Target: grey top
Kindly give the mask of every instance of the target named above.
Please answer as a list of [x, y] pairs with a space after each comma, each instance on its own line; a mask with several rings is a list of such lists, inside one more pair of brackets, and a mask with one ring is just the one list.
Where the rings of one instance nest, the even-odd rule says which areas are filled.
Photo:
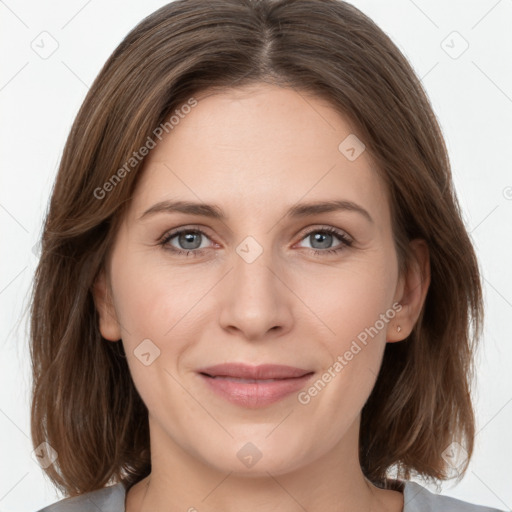
[[[36, 512], [125, 512], [125, 500], [126, 492], [123, 482], [78, 496], [63, 499]], [[404, 507], [403, 512], [505, 512], [498, 509], [475, 505], [453, 498], [432, 493], [421, 485], [411, 481], [404, 481]]]

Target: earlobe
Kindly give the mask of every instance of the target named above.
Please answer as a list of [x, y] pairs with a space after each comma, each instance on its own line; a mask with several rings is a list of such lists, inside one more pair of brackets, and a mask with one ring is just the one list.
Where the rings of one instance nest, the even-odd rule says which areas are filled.
[[93, 296], [95, 305], [99, 318], [99, 329], [102, 336], [104, 338], [111, 341], [117, 341], [121, 339], [121, 332], [120, 327], [112, 300], [110, 289], [108, 285], [104, 269], [102, 269], [96, 279], [93, 285]]
[[397, 301], [402, 306], [400, 310], [396, 315], [393, 323], [390, 323], [387, 334], [387, 342], [393, 342], [402, 341], [410, 335], [420, 315], [427, 293], [430, 283], [430, 263], [428, 246], [425, 240], [421, 239], [414, 239], [409, 243], [412, 254], [412, 256], [404, 276], [401, 276], [401, 281]]

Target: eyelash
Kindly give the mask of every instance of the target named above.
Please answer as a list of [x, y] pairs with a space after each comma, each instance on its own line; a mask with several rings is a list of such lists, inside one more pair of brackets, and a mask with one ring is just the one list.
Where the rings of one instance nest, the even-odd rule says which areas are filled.
[[[163, 250], [168, 250], [179, 256], [184, 255], [187, 257], [197, 257], [203, 255], [206, 249], [185, 250], [177, 249], [169, 245], [170, 240], [183, 233], [203, 234], [206, 238], [209, 238], [205, 232], [199, 229], [187, 228], [182, 228], [167, 233], [158, 241], [158, 245], [162, 246]], [[321, 250], [317, 249], [309, 249], [316, 255], [322, 255], [339, 253], [347, 247], [351, 247], [353, 242], [348, 236], [334, 228], [330, 227], [324, 227], [322, 228], [316, 228], [305, 233], [301, 240], [314, 233], [327, 233], [336, 236], [341, 242], [337, 248], [333, 249], [325, 249]]]

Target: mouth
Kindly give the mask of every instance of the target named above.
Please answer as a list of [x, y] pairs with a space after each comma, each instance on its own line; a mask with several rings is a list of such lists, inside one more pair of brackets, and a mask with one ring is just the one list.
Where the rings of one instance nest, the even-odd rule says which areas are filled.
[[281, 400], [304, 387], [313, 375], [314, 371], [295, 367], [280, 365], [268, 365], [252, 366], [241, 363], [228, 363], [198, 370], [198, 374], [207, 385], [210, 390], [232, 403], [248, 408], [258, 408], [267, 406]]
[[292, 366], [272, 364], [265, 364], [254, 366], [243, 363], [225, 363], [200, 369], [199, 368], [198, 372], [214, 378], [223, 377], [229, 377], [239, 379], [255, 380], [259, 381], [264, 380], [276, 380], [301, 377], [313, 371]]
[[237, 377], [219, 376], [213, 376], [208, 374], [202, 373], [202, 375], [204, 375], [213, 379], [221, 379], [242, 383], [258, 383], [263, 384], [261, 383], [275, 382], [281, 380], [287, 380], [286, 378], [274, 379], [245, 379]]

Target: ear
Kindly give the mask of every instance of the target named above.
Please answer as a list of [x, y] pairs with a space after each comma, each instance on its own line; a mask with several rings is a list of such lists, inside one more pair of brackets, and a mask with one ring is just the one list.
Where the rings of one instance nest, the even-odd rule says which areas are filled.
[[[394, 320], [388, 324], [387, 337], [387, 342], [394, 342], [401, 341], [410, 335], [419, 316], [425, 300], [430, 283], [430, 261], [428, 245], [424, 239], [414, 239], [409, 244], [412, 254], [408, 267], [404, 274], [400, 277], [395, 299], [403, 307], [396, 314]], [[400, 331], [396, 331], [398, 326], [400, 326]]]
[[117, 341], [121, 339], [121, 331], [113, 303], [111, 291], [105, 273], [103, 268], [93, 284], [93, 293], [94, 301], [99, 317], [99, 329], [102, 336], [106, 339], [112, 341]]

